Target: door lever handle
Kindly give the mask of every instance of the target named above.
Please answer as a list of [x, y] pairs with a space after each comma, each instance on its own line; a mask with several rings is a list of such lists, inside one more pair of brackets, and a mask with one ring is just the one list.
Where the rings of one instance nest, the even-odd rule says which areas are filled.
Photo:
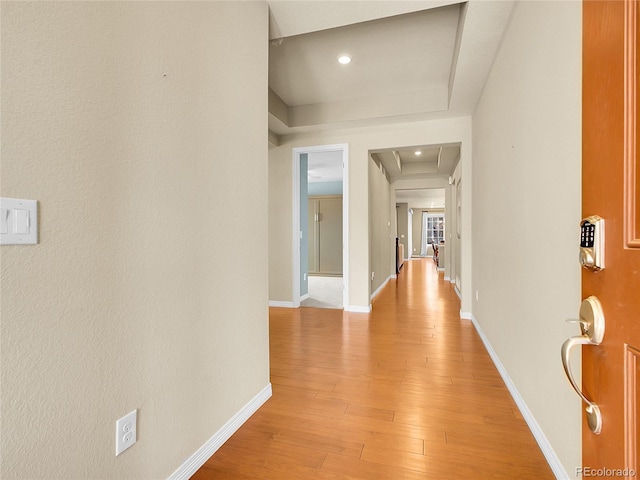
[[582, 391], [575, 380], [571, 371], [570, 364], [570, 354], [573, 347], [581, 345], [598, 345], [602, 342], [604, 334], [604, 317], [600, 301], [594, 296], [590, 296], [582, 302], [580, 309], [580, 319], [576, 322], [580, 324], [581, 334], [582, 335], [571, 337], [562, 344], [561, 354], [564, 371], [571, 385], [576, 392], [587, 405], [585, 409], [587, 416], [587, 422], [591, 431], [596, 434], [600, 434], [602, 427], [602, 414], [597, 404], [587, 398]]
[[602, 416], [599, 407], [585, 396], [576, 382], [571, 372], [570, 363], [570, 352], [573, 347], [579, 345], [585, 345], [592, 344], [590, 338], [584, 335], [573, 337], [568, 339], [563, 343], [561, 351], [562, 355], [562, 360], [565, 373], [571, 385], [576, 392], [587, 405], [585, 409], [587, 416], [587, 420], [590, 430], [596, 434], [600, 434], [602, 426]]

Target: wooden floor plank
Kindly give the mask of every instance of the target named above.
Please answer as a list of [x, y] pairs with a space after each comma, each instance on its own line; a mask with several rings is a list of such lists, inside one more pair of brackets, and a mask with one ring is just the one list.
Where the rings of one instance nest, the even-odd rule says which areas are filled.
[[339, 310], [307, 308], [296, 309], [270, 308], [270, 359], [273, 397], [240, 428], [205, 464], [192, 478], [198, 480], [222, 479], [251, 480], [283, 479], [340, 480], [394, 479], [408, 480], [473, 478], [499, 480], [516, 479], [552, 480], [553, 475], [471, 322], [460, 319], [458, 298], [449, 282], [445, 282], [429, 259], [407, 261], [399, 277], [390, 281], [375, 300], [370, 314], [344, 312]]

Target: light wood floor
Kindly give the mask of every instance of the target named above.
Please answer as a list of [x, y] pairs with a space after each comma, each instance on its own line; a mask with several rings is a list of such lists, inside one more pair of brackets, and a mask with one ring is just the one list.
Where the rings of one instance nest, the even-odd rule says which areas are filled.
[[555, 478], [471, 323], [459, 318], [460, 303], [452, 287], [435, 269], [430, 258], [406, 262], [397, 280], [391, 280], [374, 302], [372, 314], [357, 314], [327, 309], [270, 309], [271, 364], [273, 396], [194, 476], [194, 480], [217, 479], [320, 479], [343, 480], [368, 479], [384, 480], [465, 479], [543, 480]]

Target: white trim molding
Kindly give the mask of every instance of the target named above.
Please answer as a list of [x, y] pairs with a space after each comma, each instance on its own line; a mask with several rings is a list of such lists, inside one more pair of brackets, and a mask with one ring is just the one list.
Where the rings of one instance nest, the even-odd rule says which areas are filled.
[[200, 448], [175, 471], [171, 475], [167, 480], [187, 480], [227, 441], [272, 395], [272, 387], [270, 383], [251, 400], [237, 413]]
[[371, 305], [367, 306], [363, 306], [349, 305], [348, 308], [345, 308], [345, 311], [357, 313], [370, 313], [371, 311]]
[[371, 300], [373, 300], [387, 284], [391, 278], [396, 278], [396, 275], [391, 275], [371, 294], [370, 299]]
[[274, 301], [270, 300], [269, 303], [269, 307], [290, 308], [294, 308], [293, 303], [294, 302], [288, 301]]
[[471, 314], [471, 320], [486, 349], [516, 404], [538, 444], [550, 467], [557, 479], [566, 479], [570, 478], [546, 436], [518, 390], [498, 356], [483, 331], [475, 317]]
[[344, 284], [343, 293], [343, 305], [349, 305], [349, 204], [350, 200], [349, 191], [349, 144], [335, 144], [292, 148], [292, 155], [292, 196], [292, 257], [292, 286], [293, 308], [300, 307], [300, 237], [301, 233], [300, 222], [300, 158], [302, 154], [336, 151], [342, 152], [343, 168], [343, 277]]
[[468, 320], [472, 320], [473, 315], [471, 313], [460, 310], [460, 318], [463, 319]]
[[300, 263], [300, 238], [301, 234], [300, 215], [300, 156], [302, 152], [296, 151], [294, 148], [293, 154], [292, 173], [293, 171], [292, 186], [292, 206], [293, 204], [292, 234], [292, 307], [297, 308], [300, 304], [300, 272], [301, 268]]

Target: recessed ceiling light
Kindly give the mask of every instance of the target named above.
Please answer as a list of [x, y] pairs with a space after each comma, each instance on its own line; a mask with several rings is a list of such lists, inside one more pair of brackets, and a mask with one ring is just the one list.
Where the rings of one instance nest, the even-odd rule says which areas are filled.
[[342, 55], [338, 57], [338, 62], [344, 65], [348, 64], [350, 63], [352, 59], [351, 56], [347, 55]]
[[416, 156], [418, 156], [422, 154], [422, 152], [418, 150], [414, 152]]

